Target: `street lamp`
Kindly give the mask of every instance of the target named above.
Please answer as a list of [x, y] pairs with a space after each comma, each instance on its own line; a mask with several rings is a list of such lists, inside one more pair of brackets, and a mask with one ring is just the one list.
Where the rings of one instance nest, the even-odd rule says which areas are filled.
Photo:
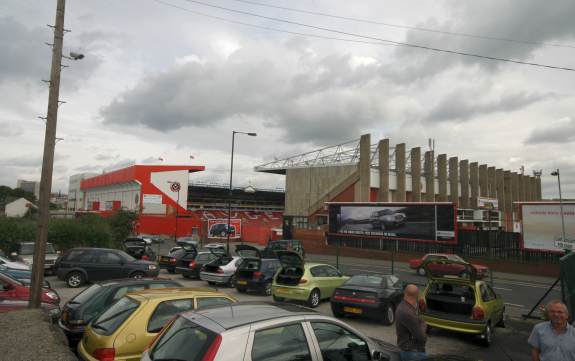
[[232, 144], [231, 157], [230, 180], [229, 184], [228, 207], [228, 219], [226, 232], [227, 236], [226, 249], [228, 254], [230, 254], [229, 244], [230, 242], [230, 234], [231, 212], [232, 186], [233, 172], [233, 167], [235, 136], [237, 134], [243, 134], [254, 137], [258, 134], [251, 132], [240, 132], [233, 130], [232, 133]]
[[167, 181], [170, 185], [170, 190], [173, 192], [177, 192], [177, 202], [175, 220], [174, 243], [178, 242], [177, 241], [178, 221], [179, 211], [180, 203], [179, 205], [180, 197], [180, 192], [181, 186], [179, 182], [175, 181]]
[[561, 188], [560, 173], [559, 169], [557, 169], [550, 174], [553, 176], [557, 176], [558, 182], [559, 195], [560, 205], [561, 218], [562, 226], [562, 242], [566, 242], [565, 233], [564, 215], [563, 208], [562, 195]]

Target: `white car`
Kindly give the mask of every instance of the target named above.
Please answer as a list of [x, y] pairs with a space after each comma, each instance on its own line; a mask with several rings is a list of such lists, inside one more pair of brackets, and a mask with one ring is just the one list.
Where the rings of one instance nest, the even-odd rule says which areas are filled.
[[2, 256], [0, 256], [0, 265], [2, 265], [10, 269], [19, 270], [30, 270], [30, 266], [21, 262], [17, 262], [11, 261], [8, 259]]
[[235, 273], [242, 260], [242, 258], [238, 256], [231, 257], [226, 255], [221, 255], [216, 260], [204, 265], [200, 274], [200, 279], [207, 282], [211, 285], [218, 284], [224, 284], [230, 287], [235, 287], [235, 282], [236, 280]]

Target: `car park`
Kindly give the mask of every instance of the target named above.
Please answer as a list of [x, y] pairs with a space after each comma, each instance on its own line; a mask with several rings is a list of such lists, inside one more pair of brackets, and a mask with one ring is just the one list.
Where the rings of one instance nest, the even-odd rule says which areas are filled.
[[[5, 274], [0, 274], [0, 300], [20, 300], [28, 302], [30, 295], [30, 286]], [[47, 288], [42, 288], [41, 293], [41, 302], [54, 304], [58, 306], [60, 302], [60, 297], [54, 290]]]
[[184, 257], [177, 262], [176, 273], [181, 274], [185, 278], [190, 278], [199, 279], [201, 270], [204, 265], [213, 261], [217, 259], [219, 256], [209, 251], [200, 251], [191, 261], [186, 257]]
[[28, 270], [28, 272], [31, 268], [30, 266], [22, 262], [17, 261], [13, 261], [3, 256], [0, 256], [0, 265], [10, 269], [19, 270]]
[[393, 324], [395, 320], [395, 310], [403, 298], [403, 282], [397, 277], [393, 275], [360, 274], [352, 277], [342, 285], [336, 289], [330, 301], [332, 312], [336, 317], [342, 317], [346, 315], [360, 316], [378, 320], [387, 325]]
[[148, 242], [141, 238], [127, 238], [122, 244], [124, 249], [128, 254], [136, 259], [141, 260], [139, 259], [148, 260], [156, 260], [156, 255], [151, 246]]
[[[11, 257], [22, 262], [31, 267], [33, 263], [35, 244], [34, 242], [20, 242], [18, 245], [17, 251], [11, 253]], [[46, 243], [45, 253], [44, 268], [45, 272], [50, 273], [54, 273], [54, 265], [60, 254], [55, 248], [52, 243]]]
[[176, 288], [172, 289], [160, 289], [132, 292], [123, 297], [103, 312], [86, 327], [83, 338], [78, 345], [78, 352], [81, 358], [85, 360], [139, 360], [141, 355], [165, 325], [179, 313], [192, 310], [198, 310], [219, 305], [228, 305], [237, 301], [233, 298], [223, 293], [208, 289], [197, 289]]
[[204, 265], [200, 272], [200, 279], [207, 282], [211, 285], [217, 284], [224, 285], [231, 287], [235, 287], [235, 279], [236, 281], [235, 273], [239, 264], [243, 259], [239, 256], [230, 256], [226, 253], [221, 253], [219, 248], [209, 249], [217, 258], [211, 262]]
[[159, 273], [159, 268], [156, 263], [144, 260], [137, 260], [123, 251], [114, 249], [98, 248], [73, 248], [60, 258], [56, 266], [58, 279], [66, 281], [67, 286], [72, 288], [79, 287], [86, 282], [92, 282], [97, 281], [131, 277], [129, 278], [157, 277]]
[[323, 360], [327, 361], [344, 360], [399, 360], [397, 348], [382, 341], [371, 339], [345, 323], [332, 317], [323, 315], [309, 309], [295, 305], [260, 302], [235, 303], [225, 307], [213, 308], [180, 314], [170, 323], [154, 341], [142, 357], [143, 361], [161, 360], [204, 361], [228, 361], [247, 360], [256, 361], [279, 360]]
[[[12, 269], [7, 267], [3, 265], [0, 265], [0, 273], [5, 274], [27, 285], [31, 284], [32, 272], [28, 270]], [[43, 287], [47, 288], [51, 288], [50, 282], [45, 279], [43, 281]]]
[[148, 289], [167, 288], [177, 288], [183, 286], [175, 281], [164, 279], [144, 279], [122, 279], [95, 283], [78, 294], [67, 302], [62, 308], [62, 312], [58, 324], [68, 339], [70, 347], [75, 348], [82, 335], [87, 324], [100, 313], [106, 309], [112, 304], [122, 298], [126, 293]]
[[282, 266], [275, 276], [272, 285], [272, 294], [275, 301], [281, 301], [290, 300], [307, 302], [308, 306], [314, 308], [318, 306], [321, 300], [330, 298], [336, 288], [341, 285], [350, 278], [345, 276], [333, 266], [327, 264], [311, 263], [305, 263], [303, 259], [298, 253], [290, 251], [278, 251], [277, 254]]
[[492, 341], [494, 326], [504, 326], [504, 319], [505, 305], [503, 299], [484, 281], [478, 279], [475, 267], [467, 263], [458, 263], [466, 268], [465, 277], [446, 275], [429, 266], [434, 262], [443, 263], [452, 261], [438, 260], [425, 263], [428, 280], [427, 285], [420, 297], [419, 302], [420, 314], [430, 327], [478, 336], [484, 346], [489, 346]]
[[182, 243], [181, 246], [175, 247], [171, 249], [168, 255], [163, 255], [159, 257], [159, 264], [162, 269], [166, 269], [171, 274], [175, 273], [177, 265], [185, 263], [188, 264], [195, 259], [198, 253], [196, 246], [194, 244]]
[[269, 296], [272, 294], [272, 286], [273, 278], [278, 269], [281, 268], [281, 264], [277, 258], [262, 258], [261, 253], [257, 248], [247, 245], [237, 245], [236, 252], [241, 252], [243, 259], [236, 271], [235, 278], [236, 276], [235, 287], [239, 292], [244, 293], [248, 290], [254, 290]]
[[[435, 253], [431, 254], [427, 254], [420, 258], [408, 260], [409, 268], [416, 270], [417, 275], [425, 276], [425, 263], [429, 263], [428, 267], [435, 272], [440, 272], [446, 275], [460, 275], [465, 276], [465, 272], [467, 272], [467, 267], [462, 265], [462, 263], [469, 264], [457, 255], [454, 254]], [[479, 278], [484, 278], [488, 276], [489, 270], [486, 266], [475, 264], [471, 264], [476, 271]], [[438, 260], [447, 260], [451, 262], [431, 262]]]

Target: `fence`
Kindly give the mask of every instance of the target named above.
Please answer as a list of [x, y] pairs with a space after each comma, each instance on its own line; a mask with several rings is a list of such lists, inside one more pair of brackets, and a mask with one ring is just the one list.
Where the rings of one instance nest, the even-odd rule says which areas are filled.
[[516, 233], [499, 231], [458, 231], [458, 244], [441, 244], [433, 242], [426, 242], [406, 240], [395, 240], [372, 236], [365, 236], [331, 233], [327, 233], [327, 245], [337, 245], [356, 248], [408, 253], [450, 253], [457, 254], [463, 257], [479, 258], [493, 260], [504, 260], [523, 263], [541, 263], [558, 264], [561, 255], [548, 252], [526, 250], [521, 248], [520, 236]]

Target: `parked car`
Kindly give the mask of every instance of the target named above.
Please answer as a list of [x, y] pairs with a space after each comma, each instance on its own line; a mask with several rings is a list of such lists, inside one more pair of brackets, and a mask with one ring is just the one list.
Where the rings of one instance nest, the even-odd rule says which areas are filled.
[[302, 242], [298, 240], [277, 240], [273, 241], [269, 241], [265, 248], [261, 251], [262, 257], [268, 258], [272, 258], [277, 257], [277, 251], [292, 251], [297, 253], [303, 258], [305, 258], [305, 251]]
[[[33, 263], [34, 252], [35, 244], [34, 242], [22, 242], [18, 244], [18, 248], [16, 252], [11, 253], [11, 257], [12, 257], [22, 262], [31, 267]], [[44, 267], [45, 272], [50, 273], [54, 273], [54, 269], [55, 261], [59, 258], [60, 254], [54, 247], [52, 243], [46, 243]]]
[[[409, 268], [416, 270], [417, 274], [425, 277], [425, 268], [422, 266], [427, 262], [431, 262], [428, 267], [435, 272], [440, 272], [447, 275], [465, 275], [467, 267], [460, 264], [462, 263], [468, 264], [467, 262], [457, 255], [451, 254], [433, 253], [435, 254], [427, 254], [420, 258], [409, 260]], [[477, 264], [472, 264], [476, 271], [479, 278], [487, 277], [489, 273], [488, 267]], [[430, 261], [446, 260], [450, 262], [432, 262]]]
[[201, 251], [191, 260], [189, 260], [188, 257], [184, 257], [177, 262], [176, 273], [181, 274], [185, 278], [192, 278], [199, 279], [201, 270], [204, 265], [213, 261], [219, 257], [217, 255], [209, 251]]
[[30, 266], [22, 262], [17, 261], [13, 261], [3, 256], [0, 256], [0, 265], [10, 269], [19, 270], [25, 270], [29, 271], [31, 269]]
[[234, 238], [236, 230], [234, 226], [233, 225], [229, 225], [229, 229], [227, 224], [225, 223], [216, 223], [211, 226], [209, 230], [209, 236], [212, 237], [227, 237], [228, 232], [232, 238], [233, 236]]
[[504, 326], [504, 317], [505, 307], [504, 300], [494, 292], [492, 288], [485, 282], [478, 279], [476, 268], [470, 264], [459, 262], [460, 266], [466, 267], [466, 277], [452, 276], [432, 271], [434, 262], [448, 262], [446, 261], [430, 261], [424, 265], [428, 279], [428, 283], [419, 300], [420, 314], [430, 327], [469, 334], [479, 336], [483, 345], [488, 346], [492, 343], [493, 328], [497, 326]]
[[126, 293], [148, 289], [167, 288], [174, 288], [183, 287], [180, 283], [170, 280], [155, 278], [153, 279], [125, 279], [101, 282], [95, 283], [78, 294], [68, 301], [62, 308], [62, 312], [58, 324], [68, 339], [69, 344], [71, 348], [76, 349], [76, 345], [82, 337], [86, 325], [95, 317], [125, 295]]
[[353, 315], [365, 317], [382, 321], [386, 325], [390, 325], [394, 323], [395, 319], [395, 310], [403, 298], [403, 284], [398, 277], [392, 275], [360, 274], [352, 277], [342, 285], [336, 289], [330, 301], [332, 312], [335, 317], [342, 317], [345, 315]]
[[142, 356], [142, 361], [163, 360], [183, 360], [187, 361], [208, 360], [228, 361], [247, 360], [257, 361], [278, 360], [399, 360], [397, 347], [381, 341], [371, 339], [340, 320], [320, 314], [312, 310], [294, 305], [259, 302], [242, 302], [223, 307], [213, 308], [180, 314], [162, 331]]
[[[228, 305], [237, 301], [233, 298], [223, 293], [205, 289], [177, 288], [173, 289], [159, 289], [133, 292], [123, 297], [102, 313], [87, 326], [83, 337], [78, 346], [78, 352], [82, 360], [139, 360], [142, 354], [146, 348], [168, 322], [181, 312], [192, 310], [200, 310], [206, 307], [221, 305]], [[188, 346], [194, 342], [185, 342]]]
[[207, 281], [209, 285], [222, 284], [231, 287], [235, 287], [235, 279], [236, 281], [235, 273], [238, 266], [243, 259], [239, 256], [230, 256], [226, 253], [221, 253], [220, 249], [209, 249], [217, 258], [211, 262], [204, 265], [200, 271], [200, 280]]
[[237, 245], [236, 252], [240, 251], [243, 259], [236, 271], [236, 288], [240, 293], [244, 293], [248, 290], [255, 290], [268, 296], [272, 295], [272, 284], [273, 278], [278, 269], [281, 268], [281, 264], [277, 258], [262, 258], [261, 253], [257, 248], [247, 245]]
[[194, 260], [198, 252], [196, 246], [192, 244], [184, 244], [181, 246], [175, 247], [171, 249], [168, 255], [163, 255], [159, 257], [159, 263], [160, 267], [167, 270], [171, 274], [175, 273], [176, 268], [179, 262], [185, 260], [184, 262], [188, 263]]
[[272, 294], [275, 301], [294, 300], [307, 302], [308, 306], [314, 308], [318, 306], [321, 300], [330, 298], [336, 288], [341, 285], [350, 278], [344, 275], [332, 265], [313, 263], [304, 263], [303, 259], [298, 253], [290, 251], [278, 251], [277, 253], [282, 266], [275, 276], [272, 285]]
[[66, 281], [67, 286], [73, 288], [79, 287], [86, 282], [90, 282], [131, 277], [129, 278], [155, 277], [159, 275], [159, 268], [156, 263], [144, 260], [137, 260], [121, 250], [101, 248], [73, 248], [60, 258], [56, 266], [58, 279]]
[[123, 241], [123, 248], [128, 254], [136, 259], [151, 260], [156, 260], [156, 255], [152, 248], [151, 244], [150, 244], [141, 238], [128, 238]]
[[383, 230], [388, 229], [397, 228], [403, 225], [407, 218], [405, 214], [400, 212], [396, 212], [390, 209], [384, 209], [379, 211], [373, 212], [370, 216], [370, 222], [373, 229], [378, 229]]
[[[30, 295], [30, 289], [28, 285], [14, 278], [2, 273], [0, 276], [0, 300], [20, 300], [28, 302]], [[43, 288], [41, 292], [41, 302], [54, 304], [58, 306], [60, 302], [60, 298], [57, 292], [49, 288]]]
[[[32, 275], [31, 271], [27, 270], [23, 270], [13, 269], [7, 267], [3, 265], [0, 265], [0, 273], [5, 274], [25, 284], [25, 285], [29, 285], [31, 282]], [[43, 287], [47, 288], [51, 288], [50, 284], [45, 278], [43, 281]]]

